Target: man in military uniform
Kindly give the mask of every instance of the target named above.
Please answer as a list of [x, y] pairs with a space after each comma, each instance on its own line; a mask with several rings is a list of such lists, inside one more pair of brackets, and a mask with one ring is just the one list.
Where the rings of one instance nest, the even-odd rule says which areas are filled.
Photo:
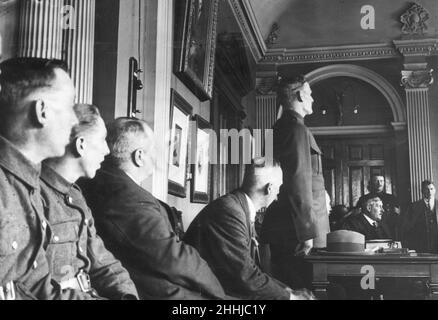
[[393, 195], [385, 192], [385, 179], [383, 175], [378, 174], [371, 177], [370, 183], [368, 187], [369, 193], [361, 197], [358, 201], [356, 207], [356, 211], [360, 211], [366, 206], [366, 202], [370, 199], [377, 197], [380, 198], [383, 204], [383, 214], [381, 223], [389, 232], [393, 240], [400, 240], [400, 230], [401, 226], [400, 217], [400, 207], [397, 198]]
[[109, 151], [106, 141], [106, 128], [98, 110], [95, 106], [79, 104], [75, 106], [75, 111], [80, 123], [73, 128], [70, 142], [63, 157], [46, 160], [43, 164], [41, 176], [41, 192], [46, 204], [46, 217], [51, 226], [53, 235], [47, 248], [50, 266], [53, 279], [58, 282], [62, 290], [69, 289], [77, 290], [75, 299], [137, 299], [137, 291], [128, 273], [105, 247], [101, 239], [96, 233], [93, 217], [79, 188], [75, 183], [81, 177], [92, 179]]
[[66, 67], [59, 61], [30, 58], [20, 58], [6, 61], [0, 64], [0, 236], [0, 300], [27, 299], [56, 299], [62, 296], [69, 298], [74, 294], [69, 291], [62, 293], [52, 282], [45, 250], [50, 232], [48, 224], [44, 216], [44, 207], [40, 192], [39, 176], [41, 162], [45, 159], [63, 155], [73, 126], [77, 121], [73, 108], [75, 92], [73, 83], [68, 75]]
[[303, 77], [299, 77], [291, 83], [283, 85], [280, 91], [279, 98], [283, 108], [283, 113], [274, 127], [274, 157], [280, 162], [283, 173], [283, 185], [280, 191], [279, 198], [268, 210], [262, 227], [261, 242], [268, 244], [271, 251], [271, 258], [273, 275], [293, 288], [310, 287], [311, 275], [311, 266], [305, 263], [303, 257], [309, 253], [312, 248], [326, 248], [326, 236], [329, 231], [329, 224], [321, 157], [321, 152], [311, 132], [304, 124], [304, 117], [313, 113], [312, 107], [313, 101], [311, 88]]

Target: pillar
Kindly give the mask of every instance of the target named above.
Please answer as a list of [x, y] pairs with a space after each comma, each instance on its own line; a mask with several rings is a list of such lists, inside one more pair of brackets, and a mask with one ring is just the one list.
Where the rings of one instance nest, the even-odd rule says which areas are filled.
[[416, 40], [406, 40], [394, 41], [395, 46], [402, 54], [404, 58], [404, 70], [402, 70], [402, 78], [401, 82], [405, 89], [406, 95], [407, 118], [410, 168], [411, 194], [412, 202], [421, 199], [421, 182], [425, 180], [432, 180], [433, 176], [432, 167], [432, 150], [431, 145], [430, 122], [429, 88], [433, 82], [432, 70], [428, 68], [426, 59], [437, 44], [438, 39], [420, 39]]
[[62, 42], [61, 13], [63, 0], [22, 0], [20, 7], [18, 56], [23, 57], [33, 57], [55, 59], [62, 59]]
[[65, 11], [71, 13], [72, 20], [70, 24], [63, 29], [63, 52], [62, 57], [67, 63], [70, 69], [71, 76], [76, 88], [76, 103], [92, 103], [93, 91], [94, 50], [95, 18], [95, 0], [64, 0], [64, 5], [70, 10]]

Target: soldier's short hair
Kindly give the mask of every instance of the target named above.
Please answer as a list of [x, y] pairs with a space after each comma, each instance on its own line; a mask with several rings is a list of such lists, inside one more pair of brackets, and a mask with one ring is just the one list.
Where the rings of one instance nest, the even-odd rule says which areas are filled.
[[61, 69], [68, 73], [67, 65], [63, 61], [38, 58], [14, 58], [5, 61], [0, 64], [0, 121], [1, 119], [0, 127], [4, 128], [9, 121], [10, 117], [20, 112], [18, 107], [23, 100], [33, 93], [45, 89], [50, 89], [56, 76], [55, 69]]
[[280, 104], [287, 108], [289, 105], [291, 100], [297, 93], [299, 91], [303, 88], [304, 85], [307, 81], [303, 75], [299, 75], [291, 80], [289, 79], [283, 79], [280, 84], [278, 93], [278, 97]]
[[139, 148], [144, 148], [148, 141], [152, 149], [153, 145], [153, 132], [147, 124], [146, 122], [138, 119], [130, 118], [119, 118], [108, 125], [107, 143], [110, 150], [110, 154], [107, 159], [118, 167], [131, 160], [132, 153]]
[[72, 141], [79, 136], [85, 132], [89, 132], [96, 128], [96, 126], [101, 118], [100, 112], [96, 106], [89, 104], [76, 104], [74, 107], [74, 111], [78, 119], [78, 123], [72, 129], [70, 140]]

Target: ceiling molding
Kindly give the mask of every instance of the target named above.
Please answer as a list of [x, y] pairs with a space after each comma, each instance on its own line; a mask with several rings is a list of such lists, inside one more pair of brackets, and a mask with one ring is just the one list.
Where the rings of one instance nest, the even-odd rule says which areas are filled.
[[230, 6], [236, 19], [240, 29], [246, 42], [255, 61], [258, 62], [264, 57], [267, 50], [265, 42], [263, 38], [251, 6], [248, 0], [227, 0]]
[[305, 63], [328, 62], [351, 61], [377, 59], [381, 59], [392, 58], [401, 56], [397, 49], [391, 45], [385, 44], [371, 44], [367, 45], [352, 45], [344, 46], [322, 47], [298, 49], [269, 49], [264, 57], [260, 62], [262, 64], [300, 64]]

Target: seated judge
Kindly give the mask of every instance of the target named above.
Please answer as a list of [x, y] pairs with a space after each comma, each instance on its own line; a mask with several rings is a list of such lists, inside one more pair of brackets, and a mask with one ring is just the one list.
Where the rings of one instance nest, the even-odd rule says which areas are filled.
[[208, 265], [194, 248], [180, 241], [172, 229], [165, 207], [149, 192], [142, 188], [141, 184], [151, 175], [154, 167], [154, 141], [153, 132], [144, 121], [126, 118], [119, 118], [109, 125], [107, 140], [110, 152], [96, 176], [86, 188], [87, 199], [95, 217], [96, 228], [108, 248], [122, 263], [128, 270], [137, 288], [141, 299], [170, 300], [224, 299], [225, 295], [222, 286]]
[[400, 236], [400, 213], [401, 215], [400, 206], [398, 200], [394, 195], [385, 192], [385, 178], [382, 174], [377, 174], [372, 176], [368, 186], [369, 193], [360, 197], [357, 203], [356, 207], [356, 211], [360, 211], [368, 199], [376, 197], [379, 197], [383, 204], [383, 212], [382, 219], [381, 223], [384, 224], [393, 236], [394, 240], [399, 240]]
[[353, 231], [360, 233], [364, 235], [366, 240], [385, 239], [392, 239], [391, 234], [389, 229], [386, 225], [382, 223], [383, 209], [383, 203], [379, 197], [373, 197], [366, 200], [363, 205], [361, 209], [361, 213], [351, 215], [345, 220], [341, 229]]
[[256, 212], [264, 207], [268, 207], [277, 197], [282, 181], [282, 171], [278, 164], [268, 164], [264, 158], [255, 159], [253, 164], [247, 167], [241, 189], [235, 191], [213, 202], [201, 211], [189, 228], [184, 240], [198, 249], [201, 255], [209, 264], [221, 282], [227, 294], [248, 300], [263, 299], [312, 299], [311, 295], [305, 291], [294, 292], [285, 285], [263, 272], [260, 267], [260, 259], [254, 226]]
[[402, 238], [403, 246], [421, 253], [438, 253], [438, 230], [436, 210], [436, 198], [435, 200], [436, 191], [435, 184], [431, 181], [427, 180], [422, 182], [422, 192], [423, 198], [420, 200], [411, 204], [405, 215], [402, 231]]

